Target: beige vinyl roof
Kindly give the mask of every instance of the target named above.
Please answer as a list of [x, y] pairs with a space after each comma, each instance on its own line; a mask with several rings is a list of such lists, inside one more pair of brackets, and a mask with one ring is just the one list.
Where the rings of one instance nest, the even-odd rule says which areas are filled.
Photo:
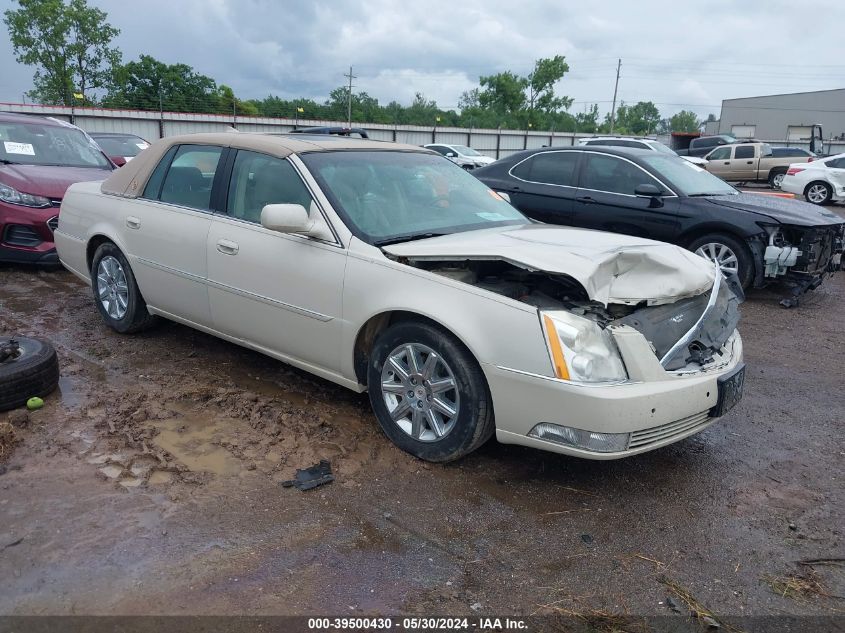
[[167, 151], [174, 145], [187, 144], [212, 145], [255, 151], [283, 158], [291, 154], [337, 150], [411, 151], [426, 152], [430, 151], [418, 146], [387, 142], [325, 135], [272, 135], [234, 132], [191, 134], [167, 137], [154, 142], [150, 146], [104, 181], [101, 187], [103, 193], [125, 197], [135, 198], [142, 192], [152, 171]]

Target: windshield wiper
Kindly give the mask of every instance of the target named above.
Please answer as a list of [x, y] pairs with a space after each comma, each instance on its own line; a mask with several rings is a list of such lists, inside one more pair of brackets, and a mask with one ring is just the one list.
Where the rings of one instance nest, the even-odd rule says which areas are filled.
[[0, 163], [7, 165], [11, 165], [22, 164], [17, 162], [5, 159], [0, 158]]
[[379, 247], [399, 243], [447, 235], [447, 233], [428, 232], [428, 233], [404, 235], [380, 240], [373, 242], [374, 245]]

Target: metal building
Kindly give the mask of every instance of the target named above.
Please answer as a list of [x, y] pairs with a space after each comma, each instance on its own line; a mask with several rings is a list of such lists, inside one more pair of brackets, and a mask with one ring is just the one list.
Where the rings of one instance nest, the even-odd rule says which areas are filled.
[[839, 89], [732, 99], [723, 100], [719, 121], [708, 124], [706, 132], [716, 134], [731, 133], [738, 138], [755, 138], [763, 140], [776, 140], [799, 144], [809, 140], [811, 124], [821, 124], [825, 140], [845, 140], [845, 88]]

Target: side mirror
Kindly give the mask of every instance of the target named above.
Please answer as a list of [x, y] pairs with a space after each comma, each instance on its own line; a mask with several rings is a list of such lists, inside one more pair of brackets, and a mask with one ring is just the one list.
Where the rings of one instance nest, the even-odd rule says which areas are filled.
[[634, 192], [636, 196], [644, 197], [657, 198], [662, 197], [663, 191], [656, 186], [652, 184], [641, 184], [636, 187]]
[[261, 225], [265, 228], [282, 233], [301, 234], [332, 242], [335, 238], [316, 206], [313, 202], [310, 215], [302, 205], [296, 204], [271, 204], [263, 207], [261, 213]]

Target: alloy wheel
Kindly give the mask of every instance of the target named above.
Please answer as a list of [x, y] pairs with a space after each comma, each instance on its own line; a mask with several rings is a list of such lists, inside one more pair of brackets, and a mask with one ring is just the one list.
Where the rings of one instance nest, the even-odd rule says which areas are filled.
[[129, 300], [129, 291], [125, 272], [119, 260], [111, 255], [107, 255], [100, 260], [97, 269], [97, 284], [98, 298], [106, 312], [112, 319], [119, 320], [126, 316]]
[[809, 201], [815, 204], [819, 204], [826, 201], [828, 194], [827, 187], [822, 184], [813, 184], [807, 191], [807, 197]]
[[440, 440], [454, 429], [460, 410], [460, 399], [454, 374], [444, 359], [432, 349], [419, 343], [412, 343], [399, 346], [390, 353], [381, 372], [381, 393], [391, 419], [404, 432], [419, 441], [432, 442]]
[[695, 252], [698, 255], [715, 263], [725, 275], [737, 275], [739, 270], [739, 263], [736, 255], [731, 248], [724, 244], [716, 242], [710, 242], [701, 245]]
[[780, 189], [784, 178], [784, 174], [780, 173], [778, 173], [773, 177], [772, 181], [772, 185], [774, 189]]

